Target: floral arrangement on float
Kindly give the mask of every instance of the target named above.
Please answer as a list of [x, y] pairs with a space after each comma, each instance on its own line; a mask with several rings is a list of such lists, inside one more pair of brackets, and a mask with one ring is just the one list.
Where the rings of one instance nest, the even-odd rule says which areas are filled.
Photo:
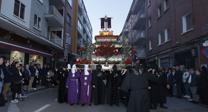
[[89, 60], [85, 58], [77, 58], [75, 64], [79, 65], [86, 64], [91, 64], [91, 60]]
[[128, 57], [124, 62], [124, 64], [128, 65], [132, 64], [132, 60], [131, 57]]

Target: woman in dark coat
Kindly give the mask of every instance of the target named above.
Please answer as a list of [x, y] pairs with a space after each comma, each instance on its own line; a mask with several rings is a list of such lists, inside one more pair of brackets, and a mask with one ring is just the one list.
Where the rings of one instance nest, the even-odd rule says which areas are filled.
[[19, 63], [18, 62], [14, 62], [12, 65], [11, 71], [12, 69], [13, 78], [11, 86], [12, 96], [12, 101], [10, 102], [14, 103], [18, 103], [18, 99], [16, 98], [20, 97], [21, 99], [21, 93], [22, 93], [21, 89], [22, 91], [22, 86], [23, 76], [21, 72], [21, 67]]
[[166, 96], [167, 98], [168, 90], [167, 86], [168, 84], [166, 78], [166, 76], [163, 70], [162, 70], [158, 72], [157, 77], [159, 81], [159, 91], [158, 89], [159, 95], [159, 102], [160, 108], [162, 108], [166, 109], [168, 108], [164, 105], [167, 101]]
[[149, 84], [149, 89], [150, 99], [151, 107], [152, 109], [156, 109], [159, 102], [159, 91], [158, 91], [160, 88], [159, 79], [157, 78], [156, 71], [155, 69], [151, 69], [153, 70], [149, 71], [149, 76], [148, 80]]

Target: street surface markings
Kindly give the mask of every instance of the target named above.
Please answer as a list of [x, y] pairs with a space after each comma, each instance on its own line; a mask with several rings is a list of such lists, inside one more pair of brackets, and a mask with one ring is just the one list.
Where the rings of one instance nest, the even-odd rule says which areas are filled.
[[40, 112], [51, 106], [50, 104], [47, 104], [42, 107], [34, 111], [35, 112]]

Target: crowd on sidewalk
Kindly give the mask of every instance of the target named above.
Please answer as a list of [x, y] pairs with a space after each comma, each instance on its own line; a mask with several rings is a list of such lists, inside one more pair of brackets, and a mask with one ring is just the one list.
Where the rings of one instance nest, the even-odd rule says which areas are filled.
[[158, 104], [159, 105], [163, 107], [165, 106], [161, 104], [167, 103], [166, 102], [166, 96], [172, 97], [183, 98], [188, 99], [186, 100], [195, 103], [200, 103], [208, 105], [208, 69], [204, 66], [199, 69], [189, 68], [185, 68], [185, 66], [181, 65], [179, 66], [175, 66], [171, 68], [161, 68], [157, 69], [153, 68], [149, 68], [147, 71], [149, 74], [151, 80], [149, 80], [149, 86], [148, 88], [150, 92], [150, 97], [151, 107], [152, 109], [156, 109]]
[[26, 96], [25, 94], [29, 92], [35, 91], [38, 89], [36, 88], [45, 87], [51, 87], [56, 85], [55, 77], [54, 72], [48, 65], [44, 65], [44, 66], [42, 69], [40, 64], [37, 64], [33, 63], [29, 65], [29, 64], [24, 65], [16, 61], [11, 62], [4, 57], [0, 57], [0, 106], [4, 106], [6, 102], [10, 101], [12, 103], [18, 103], [19, 101], [23, 101], [23, 100]]

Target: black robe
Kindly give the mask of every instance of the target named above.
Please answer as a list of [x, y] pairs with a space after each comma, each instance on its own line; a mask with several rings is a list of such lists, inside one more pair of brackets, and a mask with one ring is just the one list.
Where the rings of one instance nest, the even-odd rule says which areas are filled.
[[183, 72], [179, 70], [177, 70], [175, 74], [176, 83], [177, 95], [178, 98], [182, 98], [183, 94], [183, 81], [182, 80]]
[[93, 72], [93, 82], [92, 80], [93, 90], [92, 96], [93, 100], [92, 98], [94, 104], [96, 105], [101, 104], [105, 104], [106, 102], [107, 97], [106, 96], [106, 92], [107, 78], [105, 74], [101, 71], [96, 71], [98, 70], [94, 71]]
[[159, 91], [158, 89], [159, 97], [159, 103], [162, 104], [166, 103], [167, 101], [166, 97], [167, 97], [168, 94], [167, 83], [168, 85], [165, 74], [161, 73], [159, 77], [158, 76], [159, 82]]
[[[129, 90], [128, 92], [122, 91], [120, 88], [120, 99], [122, 103], [126, 106], [128, 105], [129, 95]], [[122, 85], [127, 75], [127, 71], [125, 74], [121, 74], [121, 83]]]
[[109, 82], [110, 80], [111, 84], [110, 87], [111, 85], [110, 94], [111, 92], [110, 96], [110, 100], [109, 104], [111, 105], [115, 105], [113, 104], [118, 105], [119, 105], [120, 97], [120, 89], [122, 77], [121, 78], [121, 73], [118, 71], [113, 71], [110, 76]]
[[201, 103], [208, 105], [208, 72], [201, 72], [201, 75], [199, 79], [198, 88], [198, 92], [200, 99]]
[[61, 103], [67, 102], [67, 91], [66, 84], [68, 73], [67, 71], [59, 70], [60, 71], [56, 73], [59, 73], [57, 74], [58, 76], [57, 75], [58, 81], [58, 102]]
[[136, 73], [133, 69], [133, 71], [128, 73], [121, 87], [121, 89], [127, 92], [130, 90], [130, 94], [129, 101], [128, 105], [127, 112], [149, 112], [149, 97], [147, 87], [148, 89], [148, 82], [144, 75], [145, 74], [139, 74], [137, 71]]
[[155, 74], [150, 73], [146, 74], [150, 76], [148, 76], [149, 87], [151, 87], [150, 91], [149, 89], [150, 101], [152, 108], [156, 108], [158, 103], [159, 103], [160, 98], [159, 97], [159, 91], [160, 87], [159, 80], [156, 76]]

